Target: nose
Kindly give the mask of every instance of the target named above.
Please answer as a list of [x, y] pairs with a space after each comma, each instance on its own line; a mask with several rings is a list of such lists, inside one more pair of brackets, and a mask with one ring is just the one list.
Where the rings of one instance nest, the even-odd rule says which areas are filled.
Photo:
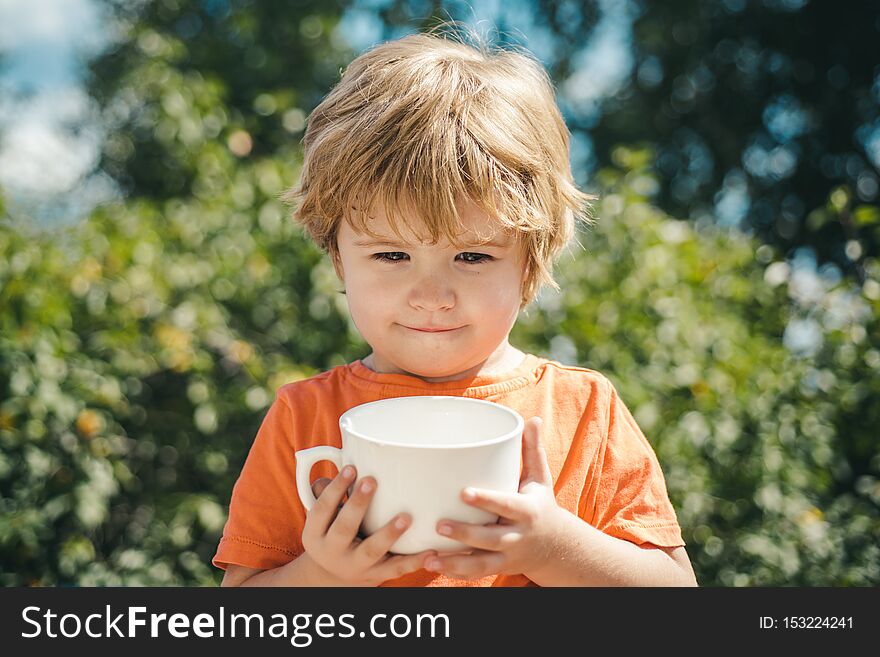
[[427, 311], [445, 310], [454, 307], [456, 300], [455, 292], [448, 281], [444, 281], [442, 276], [437, 273], [430, 273], [419, 278], [412, 287], [409, 296], [409, 303], [414, 308]]

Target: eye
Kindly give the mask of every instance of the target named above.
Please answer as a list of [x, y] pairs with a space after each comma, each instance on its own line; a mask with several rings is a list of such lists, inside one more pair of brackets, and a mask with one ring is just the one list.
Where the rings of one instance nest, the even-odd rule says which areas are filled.
[[[410, 256], [402, 252], [384, 252], [371, 255], [374, 260], [391, 263], [401, 262]], [[481, 264], [495, 259], [492, 256], [485, 254], [465, 252], [459, 255], [466, 264]]]
[[458, 254], [463, 256], [463, 261], [469, 264], [479, 264], [490, 261], [494, 259], [492, 256], [485, 254], [464, 252], [466, 253]]
[[407, 257], [405, 253], [399, 252], [388, 252], [384, 253], [378, 253], [373, 255], [372, 258], [379, 261], [386, 262], [398, 262], [402, 261], [404, 257]]

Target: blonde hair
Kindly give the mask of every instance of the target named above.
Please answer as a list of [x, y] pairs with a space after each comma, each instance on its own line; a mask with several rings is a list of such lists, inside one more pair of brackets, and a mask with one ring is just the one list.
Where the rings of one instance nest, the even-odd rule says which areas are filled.
[[545, 282], [559, 290], [551, 272], [554, 260], [574, 236], [576, 219], [590, 224], [589, 203], [594, 198], [575, 187], [569, 163], [569, 133], [555, 101], [553, 86], [542, 65], [525, 53], [489, 47], [480, 41], [476, 46], [424, 32], [381, 44], [353, 59], [334, 88], [311, 113], [303, 140], [304, 158], [299, 185], [284, 194], [284, 200], [297, 204], [292, 217], [338, 265], [337, 228], [344, 219], [356, 230], [376, 237], [366, 220], [377, 199], [384, 205], [391, 228], [403, 240], [397, 221], [401, 218], [411, 227], [413, 209], [435, 244], [443, 233], [453, 246], [460, 248], [457, 203], [468, 198], [511, 233], [518, 234], [526, 263], [521, 309], [529, 305]]

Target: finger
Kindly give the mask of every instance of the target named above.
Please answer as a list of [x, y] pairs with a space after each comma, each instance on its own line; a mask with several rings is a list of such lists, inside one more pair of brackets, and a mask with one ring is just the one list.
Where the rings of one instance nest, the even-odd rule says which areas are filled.
[[396, 555], [390, 556], [384, 561], [377, 565], [374, 571], [379, 579], [380, 577], [383, 582], [403, 576], [407, 574], [424, 568], [426, 563], [437, 555], [437, 551], [430, 550], [410, 555]]
[[533, 417], [526, 424], [523, 436], [523, 470], [520, 485], [530, 482], [535, 482], [553, 486], [552, 474], [547, 459], [546, 452], [541, 444], [540, 438], [543, 421], [538, 417]]
[[372, 477], [366, 477], [357, 482], [352, 493], [339, 512], [328, 530], [326, 535], [328, 543], [331, 547], [341, 550], [347, 549], [355, 539], [365, 514], [367, 507], [375, 492], [376, 486], [376, 480]]
[[312, 484], [312, 492], [317, 499], [332, 481], [331, 479], [327, 478], [320, 478]]
[[496, 552], [476, 551], [469, 555], [437, 556], [429, 559], [428, 570], [459, 579], [475, 579], [499, 573], [503, 568], [507, 558], [502, 553]]
[[512, 546], [522, 539], [522, 534], [511, 526], [494, 524], [488, 525], [479, 525], [445, 520], [438, 523], [437, 530], [439, 534], [477, 549], [498, 552]]
[[462, 499], [468, 504], [485, 510], [491, 513], [513, 521], [524, 520], [529, 517], [528, 509], [523, 506], [519, 493], [510, 493], [474, 488], [465, 488], [462, 493]]
[[385, 558], [392, 546], [398, 539], [411, 525], [411, 518], [406, 514], [399, 514], [382, 527], [361, 542], [356, 549], [357, 557], [363, 558], [368, 567], [373, 565]]
[[356, 475], [356, 469], [352, 466], [345, 466], [322, 492], [309, 513], [313, 518], [313, 523], [322, 536], [327, 532], [343, 498]]

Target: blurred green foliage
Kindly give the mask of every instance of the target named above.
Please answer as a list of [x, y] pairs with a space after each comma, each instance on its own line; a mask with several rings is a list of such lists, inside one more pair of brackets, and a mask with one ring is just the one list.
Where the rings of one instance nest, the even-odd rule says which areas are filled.
[[[292, 224], [278, 194], [296, 181], [300, 159], [297, 143], [316, 89], [327, 91], [333, 67], [349, 55], [330, 37], [334, 17], [321, 14], [319, 3], [301, 2], [281, 16], [273, 3], [256, 3], [244, 14], [207, 11], [218, 3], [166, 0], [127, 22], [124, 43], [99, 69], [108, 129], [104, 166], [130, 187], [127, 201], [103, 207], [76, 226], [51, 230], [34, 227], [27, 217], [0, 215], [0, 585], [214, 585], [221, 574], [209, 564], [223, 527], [229, 495], [259, 424], [278, 386], [362, 356], [369, 351], [350, 322], [333, 268]], [[737, 233], [667, 216], [653, 202], [659, 185], [650, 150], [617, 146], [613, 163], [598, 174], [597, 224], [561, 260], [556, 270], [563, 293], [546, 292], [520, 317], [511, 339], [519, 348], [602, 371], [612, 379], [659, 455], [701, 585], [880, 585], [880, 312], [880, 262], [867, 256], [864, 282], [810, 278], [771, 247]], [[276, 86], [285, 73], [281, 43], [297, 35], [305, 52], [289, 88]], [[814, 350], [790, 350], [782, 341], [797, 324], [818, 327], [820, 342]], [[832, 189], [814, 221], [834, 221], [851, 207], [844, 187]], [[855, 220], [873, 224], [875, 207], [853, 208]], [[206, 29], [192, 32], [194, 11]]]
[[102, 0], [112, 11], [120, 37], [108, 51], [90, 64], [89, 92], [103, 108], [102, 122], [108, 133], [100, 166], [131, 194], [158, 199], [213, 194], [212, 186], [205, 186], [203, 154], [215, 145], [230, 144], [238, 157], [262, 157], [290, 149], [304, 129], [305, 117], [338, 78], [339, 72], [353, 55], [331, 35], [344, 3], [334, 0], [299, 0], [294, 3], [276, 0], [152, 0], [136, 3]]

